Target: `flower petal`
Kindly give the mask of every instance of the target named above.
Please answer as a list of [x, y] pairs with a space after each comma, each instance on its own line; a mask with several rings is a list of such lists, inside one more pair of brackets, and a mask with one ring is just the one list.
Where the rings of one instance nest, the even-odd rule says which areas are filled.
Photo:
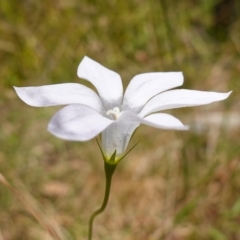
[[183, 85], [183, 76], [181, 72], [171, 72], [163, 73], [157, 72], [155, 73], [148, 73], [137, 75], [132, 79], [127, 88], [124, 96], [123, 103], [123, 110], [128, 110], [130, 109], [135, 112], [138, 113], [148, 100], [155, 96], [155, 95], [167, 90], [173, 88]]
[[87, 87], [83, 85], [75, 83], [67, 83], [63, 84], [48, 85], [36, 87], [14, 87], [17, 94], [23, 101], [29, 105], [37, 107], [43, 107], [59, 105], [73, 104], [75, 103], [88, 105], [89, 106], [100, 112], [102, 109], [102, 104], [100, 99], [94, 91]]
[[85, 105], [79, 104], [72, 104], [65, 107], [56, 113], [51, 120], [48, 126], [48, 131], [57, 137], [62, 139], [76, 141], [86, 141], [92, 139], [110, 125], [113, 121], [104, 117], [91, 108]]
[[188, 126], [184, 125], [183, 124], [181, 121], [171, 115], [164, 113], [162, 113], [152, 114], [144, 118], [141, 117], [129, 111], [124, 111], [119, 118], [122, 122], [123, 121], [130, 123], [140, 123], [151, 126], [157, 128], [164, 129], [183, 130], [188, 130]]
[[176, 118], [171, 115], [164, 113], [155, 113], [157, 114], [152, 114], [144, 118], [144, 122], [143, 120], [142, 123], [153, 127], [162, 129], [182, 130], [188, 130], [189, 128], [188, 126], [184, 125], [183, 124], [180, 120]]
[[78, 77], [82, 78], [92, 83], [96, 88], [101, 98], [106, 109], [105, 110], [113, 109], [115, 107], [119, 107], [121, 103], [122, 99], [123, 91], [122, 83], [120, 75], [115, 72], [108, 69], [101, 65], [95, 61], [85, 56], [78, 67], [77, 73]]
[[180, 89], [175, 89], [177, 90], [173, 90], [162, 93], [154, 97], [146, 104], [142, 110], [139, 115], [142, 116], [142, 117], [154, 112], [168, 109], [172, 109], [176, 108], [185, 107], [195, 106], [209, 104], [216, 101], [220, 101], [226, 99], [231, 93], [232, 92], [224, 93], [209, 92], [192, 90]]

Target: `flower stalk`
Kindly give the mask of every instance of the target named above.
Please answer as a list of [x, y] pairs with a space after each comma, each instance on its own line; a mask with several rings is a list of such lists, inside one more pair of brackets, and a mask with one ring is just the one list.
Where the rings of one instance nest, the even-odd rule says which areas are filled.
[[[112, 176], [115, 171], [117, 164], [112, 164], [108, 162], [104, 161], [105, 179], [106, 177], [105, 187], [105, 191], [104, 198], [102, 204], [100, 208], [93, 212], [89, 220], [89, 225], [88, 240], [90, 240], [92, 239], [93, 225], [94, 220], [96, 216], [102, 213], [105, 209], [107, 205], [109, 197], [111, 186]], [[113, 157], [115, 158], [115, 154], [110, 158], [114, 158]]]

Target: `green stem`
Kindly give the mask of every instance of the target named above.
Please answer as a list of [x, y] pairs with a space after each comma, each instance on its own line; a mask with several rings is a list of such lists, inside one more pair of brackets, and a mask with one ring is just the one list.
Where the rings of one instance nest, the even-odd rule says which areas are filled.
[[102, 204], [100, 208], [93, 212], [89, 220], [89, 227], [88, 240], [91, 240], [92, 238], [93, 224], [93, 220], [94, 222], [95, 217], [104, 211], [107, 205], [109, 197], [111, 185], [112, 176], [116, 168], [117, 164], [110, 164], [106, 162], [104, 162], [105, 175], [106, 179], [105, 191], [104, 198]]

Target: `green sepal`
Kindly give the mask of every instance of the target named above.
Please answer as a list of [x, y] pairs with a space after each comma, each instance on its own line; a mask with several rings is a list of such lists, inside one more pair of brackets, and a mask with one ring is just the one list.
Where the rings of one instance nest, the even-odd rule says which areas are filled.
[[97, 139], [96, 137], [96, 140], [99, 147], [103, 158], [105, 162], [112, 165], [116, 165], [117, 164], [124, 158], [137, 146], [140, 141], [140, 140], [129, 149], [127, 153], [122, 156], [121, 158], [117, 159], [116, 158], [116, 149], [114, 152], [110, 158], [111, 159], [107, 159], [103, 152], [101, 147]]
[[[112, 165], [115, 165], [119, 162], [115, 161], [116, 155], [116, 149], [112, 155], [109, 160], [106, 160], [104, 161]], [[106, 159], [106, 158], [105, 157], [105, 159]]]
[[117, 164], [119, 162], [124, 158], [137, 146], [140, 141], [140, 139], [136, 144], [132, 145], [134, 146], [130, 148], [126, 154], [124, 154], [121, 158], [117, 160]]
[[103, 158], [106, 163], [108, 163], [112, 165], [116, 165], [118, 162], [119, 161], [115, 161], [116, 155], [116, 149], [114, 152], [110, 158], [111, 159], [107, 159], [104, 154], [100, 145], [97, 138], [96, 139], [97, 143], [99, 147]]
[[103, 158], [106, 163], [106, 159], [103, 152], [101, 147], [99, 143], [97, 137], [96, 139], [97, 143], [100, 150]]

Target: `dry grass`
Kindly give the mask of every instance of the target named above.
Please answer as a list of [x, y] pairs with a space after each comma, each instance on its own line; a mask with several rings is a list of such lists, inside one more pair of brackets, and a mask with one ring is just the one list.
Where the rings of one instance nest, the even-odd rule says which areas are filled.
[[[212, 31], [214, 1], [177, 1], [173, 4], [161, 5], [159, 1], [81, 1], [34, 1], [26, 0], [18, 3], [7, 0], [2, 0], [0, 10], [0, 133], [0, 171], [14, 188], [31, 205], [21, 202], [5, 185], [0, 185], [0, 240], [44, 240], [52, 239], [45, 221], [65, 240], [86, 239], [87, 233], [87, 222], [91, 212], [97, 208], [101, 202], [104, 186], [103, 162], [95, 140], [84, 143], [65, 142], [55, 138], [46, 131], [47, 123], [57, 108], [38, 109], [27, 106], [18, 99], [12, 89], [12, 85], [22, 86], [81, 81], [76, 76], [77, 65], [85, 54], [121, 74], [125, 86], [136, 73], [158, 71], [183, 71], [185, 78], [184, 88], [218, 91], [234, 91], [228, 100], [207, 106], [170, 111], [192, 127], [190, 132], [163, 131], [141, 126], [132, 140], [132, 144], [140, 140], [140, 144], [119, 165], [114, 176], [109, 204], [105, 212], [97, 218], [94, 227], [94, 239], [129, 240], [135, 239], [142, 240], [193, 240], [197, 239], [234, 240], [240, 239], [240, 194], [240, 126], [239, 106], [240, 80], [240, 19], [235, 18], [229, 29], [226, 39], [218, 40]], [[26, 208], [33, 206], [45, 220], [40, 224]]]

